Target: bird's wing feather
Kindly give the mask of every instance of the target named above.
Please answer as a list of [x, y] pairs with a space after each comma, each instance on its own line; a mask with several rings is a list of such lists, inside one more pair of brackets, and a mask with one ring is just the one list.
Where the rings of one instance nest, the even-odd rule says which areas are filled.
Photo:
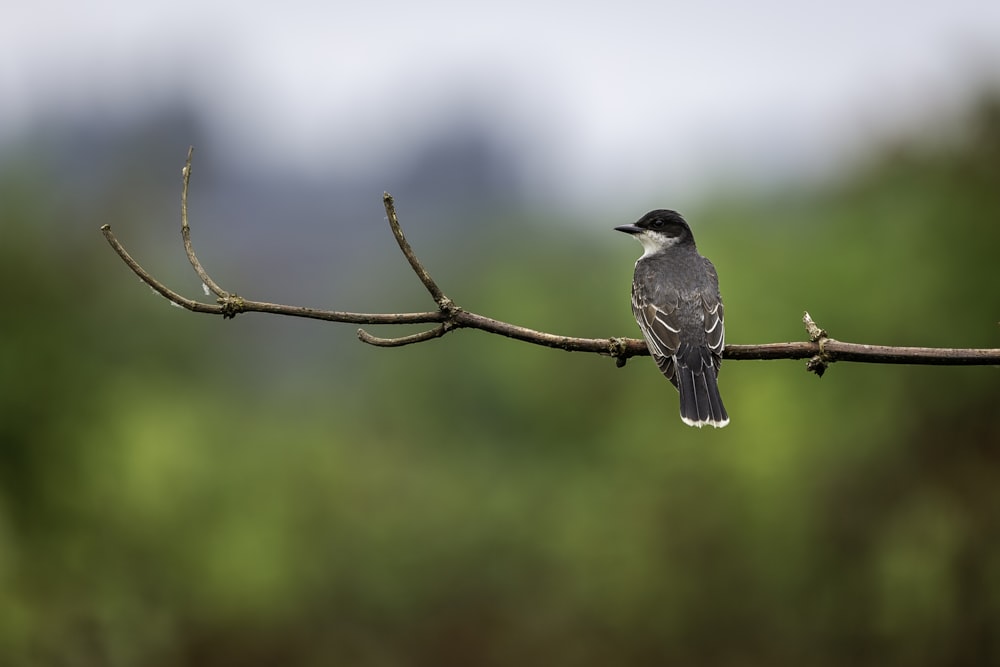
[[651, 303], [642, 289], [634, 286], [632, 296], [632, 306], [634, 314], [652, 356], [663, 374], [675, 384], [674, 356], [680, 344], [680, 324], [677, 320], [678, 292], [672, 292], [668, 298], [660, 298], [656, 304]]
[[704, 324], [706, 335], [706, 343], [712, 353], [715, 369], [719, 369], [725, 344], [724, 307], [719, 294], [717, 272], [710, 261], [704, 260], [709, 275], [714, 285], [714, 290], [708, 293], [704, 293], [702, 297], [702, 304], [704, 315]]
[[721, 360], [722, 354], [725, 344], [724, 306], [719, 300], [709, 299], [703, 299], [704, 317], [705, 315], [704, 323], [706, 335], [706, 344], [711, 350], [713, 355], [717, 360]]

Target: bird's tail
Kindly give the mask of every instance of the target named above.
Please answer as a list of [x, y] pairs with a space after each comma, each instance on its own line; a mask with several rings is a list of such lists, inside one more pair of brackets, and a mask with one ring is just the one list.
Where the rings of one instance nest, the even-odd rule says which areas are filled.
[[701, 367], [697, 372], [689, 367], [678, 364], [676, 370], [677, 385], [680, 396], [680, 415], [683, 422], [691, 426], [700, 427], [707, 424], [717, 428], [725, 427], [729, 422], [728, 415], [722, 402], [717, 383], [717, 369], [711, 365]]

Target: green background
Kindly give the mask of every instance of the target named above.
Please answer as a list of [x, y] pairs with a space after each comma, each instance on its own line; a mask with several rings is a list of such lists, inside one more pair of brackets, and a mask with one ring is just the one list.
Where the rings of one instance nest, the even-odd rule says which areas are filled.
[[[133, 185], [126, 167], [101, 196], [84, 201], [51, 190], [44, 167], [25, 155], [7, 161], [0, 182], [5, 221], [0, 263], [4, 300], [0, 344], [0, 663], [6, 665], [506, 665], [989, 664], [1000, 660], [1000, 375], [995, 367], [954, 368], [836, 364], [819, 380], [799, 361], [725, 362], [720, 383], [733, 423], [723, 431], [689, 429], [678, 421], [676, 393], [645, 357], [617, 370], [610, 358], [544, 349], [469, 330], [401, 349], [374, 349], [356, 341], [353, 327], [244, 314], [233, 321], [173, 309], [137, 281], [104, 242], [97, 228], [107, 221], [145, 267], [191, 297], [201, 296], [172, 226], [169, 246], [150, 255], [150, 209], [173, 221], [178, 191], [161, 198]], [[730, 344], [802, 340], [804, 309], [837, 339], [877, 344], [998, 348], [1000, 215], [1000, 101], [989, 97], [950, 124], [888, 143], [823, 183], [752, 194], [722, 188], [686, 214], [720, 275]], [[431, 241], [398, 201], [403, 229], [446, 293], [469, 310], [554, 333], [597, 337], [638, 335], [627, 304], [637, 244], [609, 230], [667, 202], [626, 209], [627, 219], [586, 222], [485, 214], [450, 246]], [[433, 309], [385, 229], [383, 252], [361, 271], [355, 303], [312, 303], [318, 307], [379, 311]], [[206, 242], [201, 258], [222, 286], [248, 297], [299, 303], [295, 294], [254, 294], [270, 271]], [[193, 203], [193, 230], [238, 235], [235, 221], [202, 219]]]

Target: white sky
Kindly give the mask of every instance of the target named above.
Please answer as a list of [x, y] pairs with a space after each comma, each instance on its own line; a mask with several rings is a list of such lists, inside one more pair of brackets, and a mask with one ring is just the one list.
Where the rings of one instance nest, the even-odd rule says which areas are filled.
[[206, 113], [230, 161], [258, 161], [290, 169], [323, 166], [370, 172], [391, 159], [394, 146], [407, 146], [450, 122], [440, 103], [460, 97], [466, 108], [487, 110], [541, 192], [557, 191], [587, 204], [607, 196], [634, 196], [669, 183], [676, 188], [720, 176], [822, 169], [860, 148], [873, 136], [959, 106], [970, 87], [1000, 72], [1000, 3], [995, 0], [861, 1], [758, 0], [754, 2], [449, 2], [441, 0], [358, 2], [287, 1], [283, 3], [40, 0], [8, 3], [0, 18], [0, 145], [24, 131], [39, 114], [97, 112], [124, 119], [186, 94]]

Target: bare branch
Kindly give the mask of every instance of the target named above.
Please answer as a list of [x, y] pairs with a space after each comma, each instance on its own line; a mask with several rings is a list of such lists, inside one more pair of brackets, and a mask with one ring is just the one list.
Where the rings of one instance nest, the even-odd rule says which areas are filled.
[[[245, 312], [258, 312], [344, 323], [397, 325], [402, 324], [437, 323], [434, 328], [406, 336], [382, 338], [359, 328], [357, 335], [362, 342], [379, 347], [399, 347], [438, 338], [453, 330], [462, 328], [475, 329], [528, 343], [570, 351], [595, 353], [615, 358], [618, 365], [623, 366], [628, 358], [650, 354], [642, 339], [616, 337], [591, 339], [556, 335], [504, 322], [462, 309], [444, 294], [417, 257], [402, 231], [391, 194], [384, 192], [383, 201], [391, 230], [402, 253], [437, 305], [437, 311], [405, 313], [361, 313], [325, 310], [249, 300], [224, 290], [207, 274], [197, 257], [191, 242], [187, 203], [193, 148], [189, 149], [183, 173], [181, 228], [184, 247], [193, 269], [208, 289], [218, 297], [214, 305], [188, 299], [170, 289], [146, 272], [127, 252], [106, 224], [100, 228], [110, 245], [132, 271], [154, 290], [175, 304], [193, 312], [219, 314], [228, 319]], [[948, 365], [1000, 365], [1000, 349], [964, 349], [878, 346], [843, 342], [831, 338], [805, 312], [803, 319], [810, 341], [748, 345], [726, 345], [722, 358], [729, 360], [808, 359], [807, 369], [821, 376], [830, 364], [839, 361], [874, 363]]]
[[188, 218], [188, 193], [192, 167], [193, 152], [194, 148], [190, 146], [188, 150], [185, 166], [182, 171], [181, 226], [181, 232], [184, 246], [188, 259], [196, 273], [209, 290], [221, 299], [230, 299], [230, 294], [219, 286], [207, 273], [203, 268], [195, 253], [191, 239]]
[[389, 223], [393, 234], [404, 256], [441, 310], [450, 312], [454, 307], [454, 303], [447, 297], [443, 293], [433, 280], [416, 256], [403, 233], [395, 210], [394, 199], [388, 192], [383, 192], [383, 201]]
[[441, 322], [447, 318], [441, 311], [407, 313], [376, 314], [336, 311], [255, 301], [250, 300], [234, 295], [218, 299], [218, 304], [208, 304], [188, 299], [170, 289], [153, 277], [138, 264], [128, 253], [112, 232], [110, 225], [105, 224], [100, 229], [110, 245], [132, 271], [146, 284], [173, 303], [190, 311], [225, 315], [228, 319], [242, 312], [257, 312], [336, 322], [360, 324], [387, 324], [391, 325]]

